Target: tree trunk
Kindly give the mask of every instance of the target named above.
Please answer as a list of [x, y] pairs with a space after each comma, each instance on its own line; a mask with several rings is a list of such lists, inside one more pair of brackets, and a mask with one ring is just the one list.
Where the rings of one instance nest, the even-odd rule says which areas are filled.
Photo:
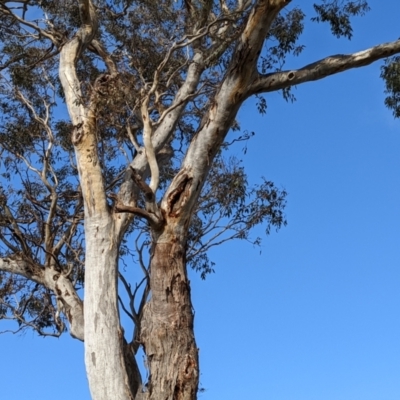
[[119, 320], [117, 288], [118, 254], [118, 245], [114, 238], [114, 222], [112, 217], [106, 214], [85, 219], [86, 247], [85, 278], [85, 361], [91, 394], [93, 400], [133, 400], [140, 385], [140, 379], [137, 374], [136, 366], [133, 356], [130, 360], [131, 365], [126, 365], [129, 358]]
[[151, 299], [144, 309], [141, 332], [141, 340], [146, 352], [149, 371], [149, 376], [147, 400], [195, 400], [197, 396], [199, 374], [198, 351], [195, 341], [193, 329], [193, 322], [194, 318], [190, 295], [190, 286], [187, 278], [185, 240], [181, 235], [173, 233], [167, 228], [169, 232], [164, 232], [154, 241], [150, 267], [150, 277]]

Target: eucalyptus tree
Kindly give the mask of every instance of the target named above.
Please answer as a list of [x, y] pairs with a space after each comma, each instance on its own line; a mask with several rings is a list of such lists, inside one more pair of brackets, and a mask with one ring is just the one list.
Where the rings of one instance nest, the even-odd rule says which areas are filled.
[[[287, 101], [293, 98], [291, 87], [354, 68], [400, 53], [400, 40], [382, 44], [352, 54], [331, 56], [295, 70], [285, 68], [285, 62], [300, 54], [304, 46], [299, 42], [305, 19], [305, 11], [288, 0], [162, 0], [73, 0], [0, 0], [1, 73], [0, 78], [1, 115], [0, 136], [2, 174], [0, 192], [0, 317], [17, 321], [16, 331], [32, 328], [42, 335], [59, 336], [67, 329], [74, 338], [84, 341], [86, 370], [93, 399], [193, 400], [198, 396], [199, 362], [193, 327], [194, 320], [187, 265], [199, 271], [203, 277], [214, 269], [207, 255], [208, 248], [232, 239], [260, 242], [250, 237], [251, 228], [262, 223], [267, 231], [284, 225], [285, 192], [266, 180], [250, 188], [241, 162], [224, 155], [231, 144], [248, 139], [252, 135], [242, 131], [236, 118], [243, 101], [257, 95], [259, 112], [266, 112], [265, 92], [280, 91]], [[324, 0], [315, 4], [311, 22], [327, 23], [335, 37], [352, 37], [351, 17], [368, 12], [367, 1]], [[399, 116], [399, 58], [387, 59], [381, 73], [387, 83], [387, 105]], [[135, 355], [142, 348], [149, 373], [143, 381]], [[127, 335], [120, 320], [123, 312], [134, 323], [133, 335]], [[137, 266], [143, 277], [135, 282]]]

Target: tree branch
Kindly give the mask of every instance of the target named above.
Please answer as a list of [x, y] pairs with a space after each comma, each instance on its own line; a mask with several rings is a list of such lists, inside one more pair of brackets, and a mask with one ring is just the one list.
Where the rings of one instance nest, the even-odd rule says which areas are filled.
[[248, 96], [259, 93], [276, 91], [306, 82], [322, 79], [328, 76], [354, 68], [362, 67], [370, 64], [380, 59], [391, 56], [400, 52], [400, 40], [382, 44], [362, 51], [347, 55], [333, 55], [308, 65], [300, 69], [279, 72], [263, 75], [260, 74], [248, 88]]
[[0, 258], [0, 270], [10, 273], [19, 275], [25, 278], [45, 286], [44, 269], [37, 266], [34, 266], [23, 259], [18, 257], [7, 257], [3, 258]]
[[[170, 107], [170, 112], [164, 116], [162, 121], [155, 130], [152, 137], [153, 146], [156, 153], [160, 151], [168, 141], [174, 132], [176, 125], [192, 94], [196, 92], [197, 86], [204, 68], [203, 58], [201, 54], [195, 54], [188, 68], [186, 79], [178, 91], [173, 102]], [[134, 190], [131, 174], [127, 173], [125, 177], [125, 181], [122, 185], [120, 190], [119, 197], [126, 204], [131, 203]], [[136, 171], [140, 176], [145, 177], [147, 162], [145, 151], [137, 154], [130, 167]], [[121, 221], [121, 227], [124, 226], [125, 221]]]
[[104, 185], [103, 172], [99, 161], [96, 130], [97, 116], [95, 112], [95, 104], [86, 107], [82, 94], [80, 82], [77, 74], [76, 65], [83, 51], [92, 42], [98, 29], [98, 22], [95, 8], [91, 0], [79, 0], [79, 7], [81, 18], [81, 26], [73, 38], [64, 45], [60, 53], [60, 60], [59, 77], [64, 91], [66, 103], [73, 127], [72, 140], [75, 150], [85, 208], [85, 215], [109, 214], [109, 210]]
[[255, 72], [259, 55], [267, 34], [272, 24], [279, 12], [291, 2], [291, 0], [258, 0], [251, 10], [235, 51], [232, 60], [228, 75], [229, 79], [237, 79], [241, 81], [249, 79]]
[[60, 43], [58, 39], [58, 38], [48, 31], [45, 30], [40, 28], [35, 24], [31, 22], [27, 21], [23, 18], [20, 17], [15, 14], [3, 3], [4, 4], [0, 4], [0, 14], [11, 16], [13, 18], [19, 23], [38, 32], [38, 36], [42, 36], [50, 40], [54, 45], [58, 46]]
[[161, 206], [166, 215], [175, 216], [180, 214], [183, 224], [190, 217], [191, 211], [204, 183], [211, 164], [232, 124], [243, 101], [248, 87], [257, 72], [256, 67], [258, 57], [269, 29], [279, 12], [288, 4], [291, 0], [258, 0], [251, 10], [234, 53], [227, 73], [219, 89], [210, 103], [208, 114], [205, 114], [198, 130], [190, 145], [180, 171], [175, 177], [163, 198]]
[[97, 40], [93, 39], [91, 43], [88, 46], [88, 50], [89, 50], [101, 57], [105, 64], [110, 75], [116, 75], [118, 72], [117, 66], [112, 58], [101, 43]]
[[163, 221], [158, 218], [154, 215], [140, 208], [131, 206], [124, 205], [117, 202], [114, 208], [116, 213], [121, 213], [125, 212], [133, 214], [145, 219], [154, 227], [158, 227], [163, 224], [162, 223]]
[[[156, 193], [159, 183], [159, 167], [156, 159], [156, 155], [152, 139], [154, 128], [154, 124], [150, 117], [149, 109], [149, 105], [151, 97], [157, 91], [161, 74], [163, 70], [169, 61], [173, 53], [178, 49], [185, 47], [206, 35], [213, 26], [227, 19], [223, 18], [212, 22], [206, 27], [200, 29], [193, 35], [186, 35], [180, 40], [174, 43], [169, 49], [166, 55], [155, 71], [151, 88], [144, 96], [141, 106], [141, 118], [143, 122], [143, 140], [147, 158], [150, 169], [151, 177], [150, 188]], [[190, 95], [177, 102], [176, 102], [171, 106], [171, 110], [166, 110], [159, 119], [158, 124], [160, 124], [163, 118], [174, 108], [178, 108], [180, 104], [186, 104], [189, 99]]]
[[65, 93], [66, 102], [73, 126], [76, 126], [82, 123], [82, 119], [86, 114], [86, 110], [82, 103], [82, 95], [80, 87], [80, 83], [76, 73], [76, 63], [83, 51], [90, 43], [94, 37], [98, 27], [96, 13], [93, 5], [90, 0], [79, 0], [79, 7], [81, 15], [82, 24], [80, 28], [73, 38], [64, 45], [60, 53], [60, 62], [59, 77]]
[[52, 291], [57, 298], [57, 300], [62, 302], [63, 306], [63, 311], [70, 324], [70, 334], [74, 337], [82, 341], [84, 340], [84, 329], [83, 304], [76, 292], [70, 280], [63, 275], [51, 268], [47, 268], [28, 262], [21, 257], [8, 257], [4, 258], [0, 258], [0, 270], [13, 274], [16, 274], [41, 285]]

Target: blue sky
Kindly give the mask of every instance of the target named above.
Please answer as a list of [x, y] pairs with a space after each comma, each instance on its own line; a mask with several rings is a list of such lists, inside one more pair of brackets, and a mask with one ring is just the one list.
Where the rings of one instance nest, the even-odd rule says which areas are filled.
[[[232, 242], [212, 250], [211, 257], [216, 263], [216, 272], [203, 281], [193, 273], [191, 277], [196, 317], [196, 330], [201, 363], [201, 384], [205, 391], [198, 397], [205, 400], [240, 399], [265, 400], [398, 400], [400, 396], [400, 137], [400, 124], [383, 105], [385, 87], [379, 78], [381, 62], [368, 67], [351, 71], [320, 81], [301, 85], [295, 91], [297, 102], [287, 105], [278, 93], [267, 95], [268, 111], [264, 117], [257, 114], [253, 100], [245, 104], [239, 116], [242, 127], [257, 133], [249, 142], [246, 156], [238, 147], [235, 154], [244, 161], [251, 181], [256, 182], [262, 175], [288, 191], [287, 219], [288, 226], [264, 239], [261, 250], [245, 243]], [[41, 338], [27, 331], [23, 336], [4, 335], [0, 337], [1, 354], [0, 371], [2, 398], [10, 400], [90, 399], [83, 364], [83, 345], [67, 335], [61, 339]], [[306, 46], [304, 54], [287, 67], [296, 68], [327, 55], [361, 50], [376, 44], [397, 39], [400, 35], [398, 20], [400, 4], [395, 0], [380, 1], [370, 1], [372, 11], [363, 18], [356, 19], [353, 41], [334, 39], [324, 25], [309, 25], [302, 38]], [[253, 236], [263, 235], [261, 227]]]

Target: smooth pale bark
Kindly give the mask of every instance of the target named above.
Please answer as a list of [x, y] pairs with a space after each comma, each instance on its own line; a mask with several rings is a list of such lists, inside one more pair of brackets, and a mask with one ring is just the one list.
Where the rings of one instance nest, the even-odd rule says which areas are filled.
[[61, 273], [58, 273], [52, 269], [46, 268], [45, 272], [46, 282], [46, 286], [52, 290], [56, 295], [58, 302], [62, 304], [62, 311], [69, 321], [70, 327], [70, 333], [73, 337], [82, 341], [84, 340], [84, 318], [83, 303], [76, 292], [71, 281]]
[[311, 81], [319, 80], [338, 73], [351, 69], [366, 66], [378, 60], [400, 53], [400, 40], [392, 42], [381, 44], [362, 51], [351, 54], [332, 55], [323, 59], [310, 64], [300, 69], [285, 71], [262, 75], [258, 75], [251, 85], [248, 88], [248, 96], [259, 93], [277, 91], [292, 86]]
[[74, 127], [71, 140], [75, 150], [81, 188], [84, 201], [86, 250], [85, 255], [85, 304], [84, 309], [85, 363], [92, 400], [132, 400], [140, 385], [140, 377], [133, 370], [136, 365], [134, 359], [129, 359], [119, 319], [117, 287], [119, 235], [115, 233], [115, 222], [108, 206], [101, 167], [98, 157], [96, 130], [96, 113], [95, 98], [88, 106], [84, 106], [80, 84], [76, 71], [76, 63], [83, 51], [93, 39], [97, 29], [97, 19], [92, 2], [80, 0], [82, 26], [75, 35], [61, 50], [59, 75], [63, 88], [70, 117]]
[[97, 146], [93, 120], [90, 110], [83, 115], [75, 115], [74, 119], [81, 118], [73, 133], [72, 140], [74, 144], [85, 209], [85, 239], [86, 243], [85, 262], [85, 305], [84, 309], [85, 317], [85, 362], [90, 389], [93, 400], [106, 400], [110, 399], [131, 400], [138, 389], [140, 382], [135, 374], [128, 372], [125, 363], [124, 339], [119, 320], [117, 288], [118, 258], [118, 243], [114, 227], [114, 219], [111, 214], [107, 203], [102, 173], [97, 153]]
[[101, 170], [98, 159], [94, 127], [90, 111], [89, 116], [83, 119], [82, 125], [76, 127], [73, 137], [85, 209], [85, 305], [84, 309], [85, 317], [85, 362], [90, 389], [93, 400], [107, 400], [112, 398], [124, 400], [133, 399], [141, 383], [134, 358], [127, 357], [127, 351], [119, 319], [117, 287], [119, 242], [115, 230], [115, 220], [109, 209], [105, 195], [105, 190]]
[[123, 330], [120, 326], [117, 298], [118, 244], [114, 239], [114, 221], [110, 216], [101, 214], [87, 218], [85, 222], [86, 251], [85, 280], [85, 362], [92, 398], [96, 400], [121, 399], [133, 399], [140, 383], [137, 379], [130, 381], [125, 367]]

